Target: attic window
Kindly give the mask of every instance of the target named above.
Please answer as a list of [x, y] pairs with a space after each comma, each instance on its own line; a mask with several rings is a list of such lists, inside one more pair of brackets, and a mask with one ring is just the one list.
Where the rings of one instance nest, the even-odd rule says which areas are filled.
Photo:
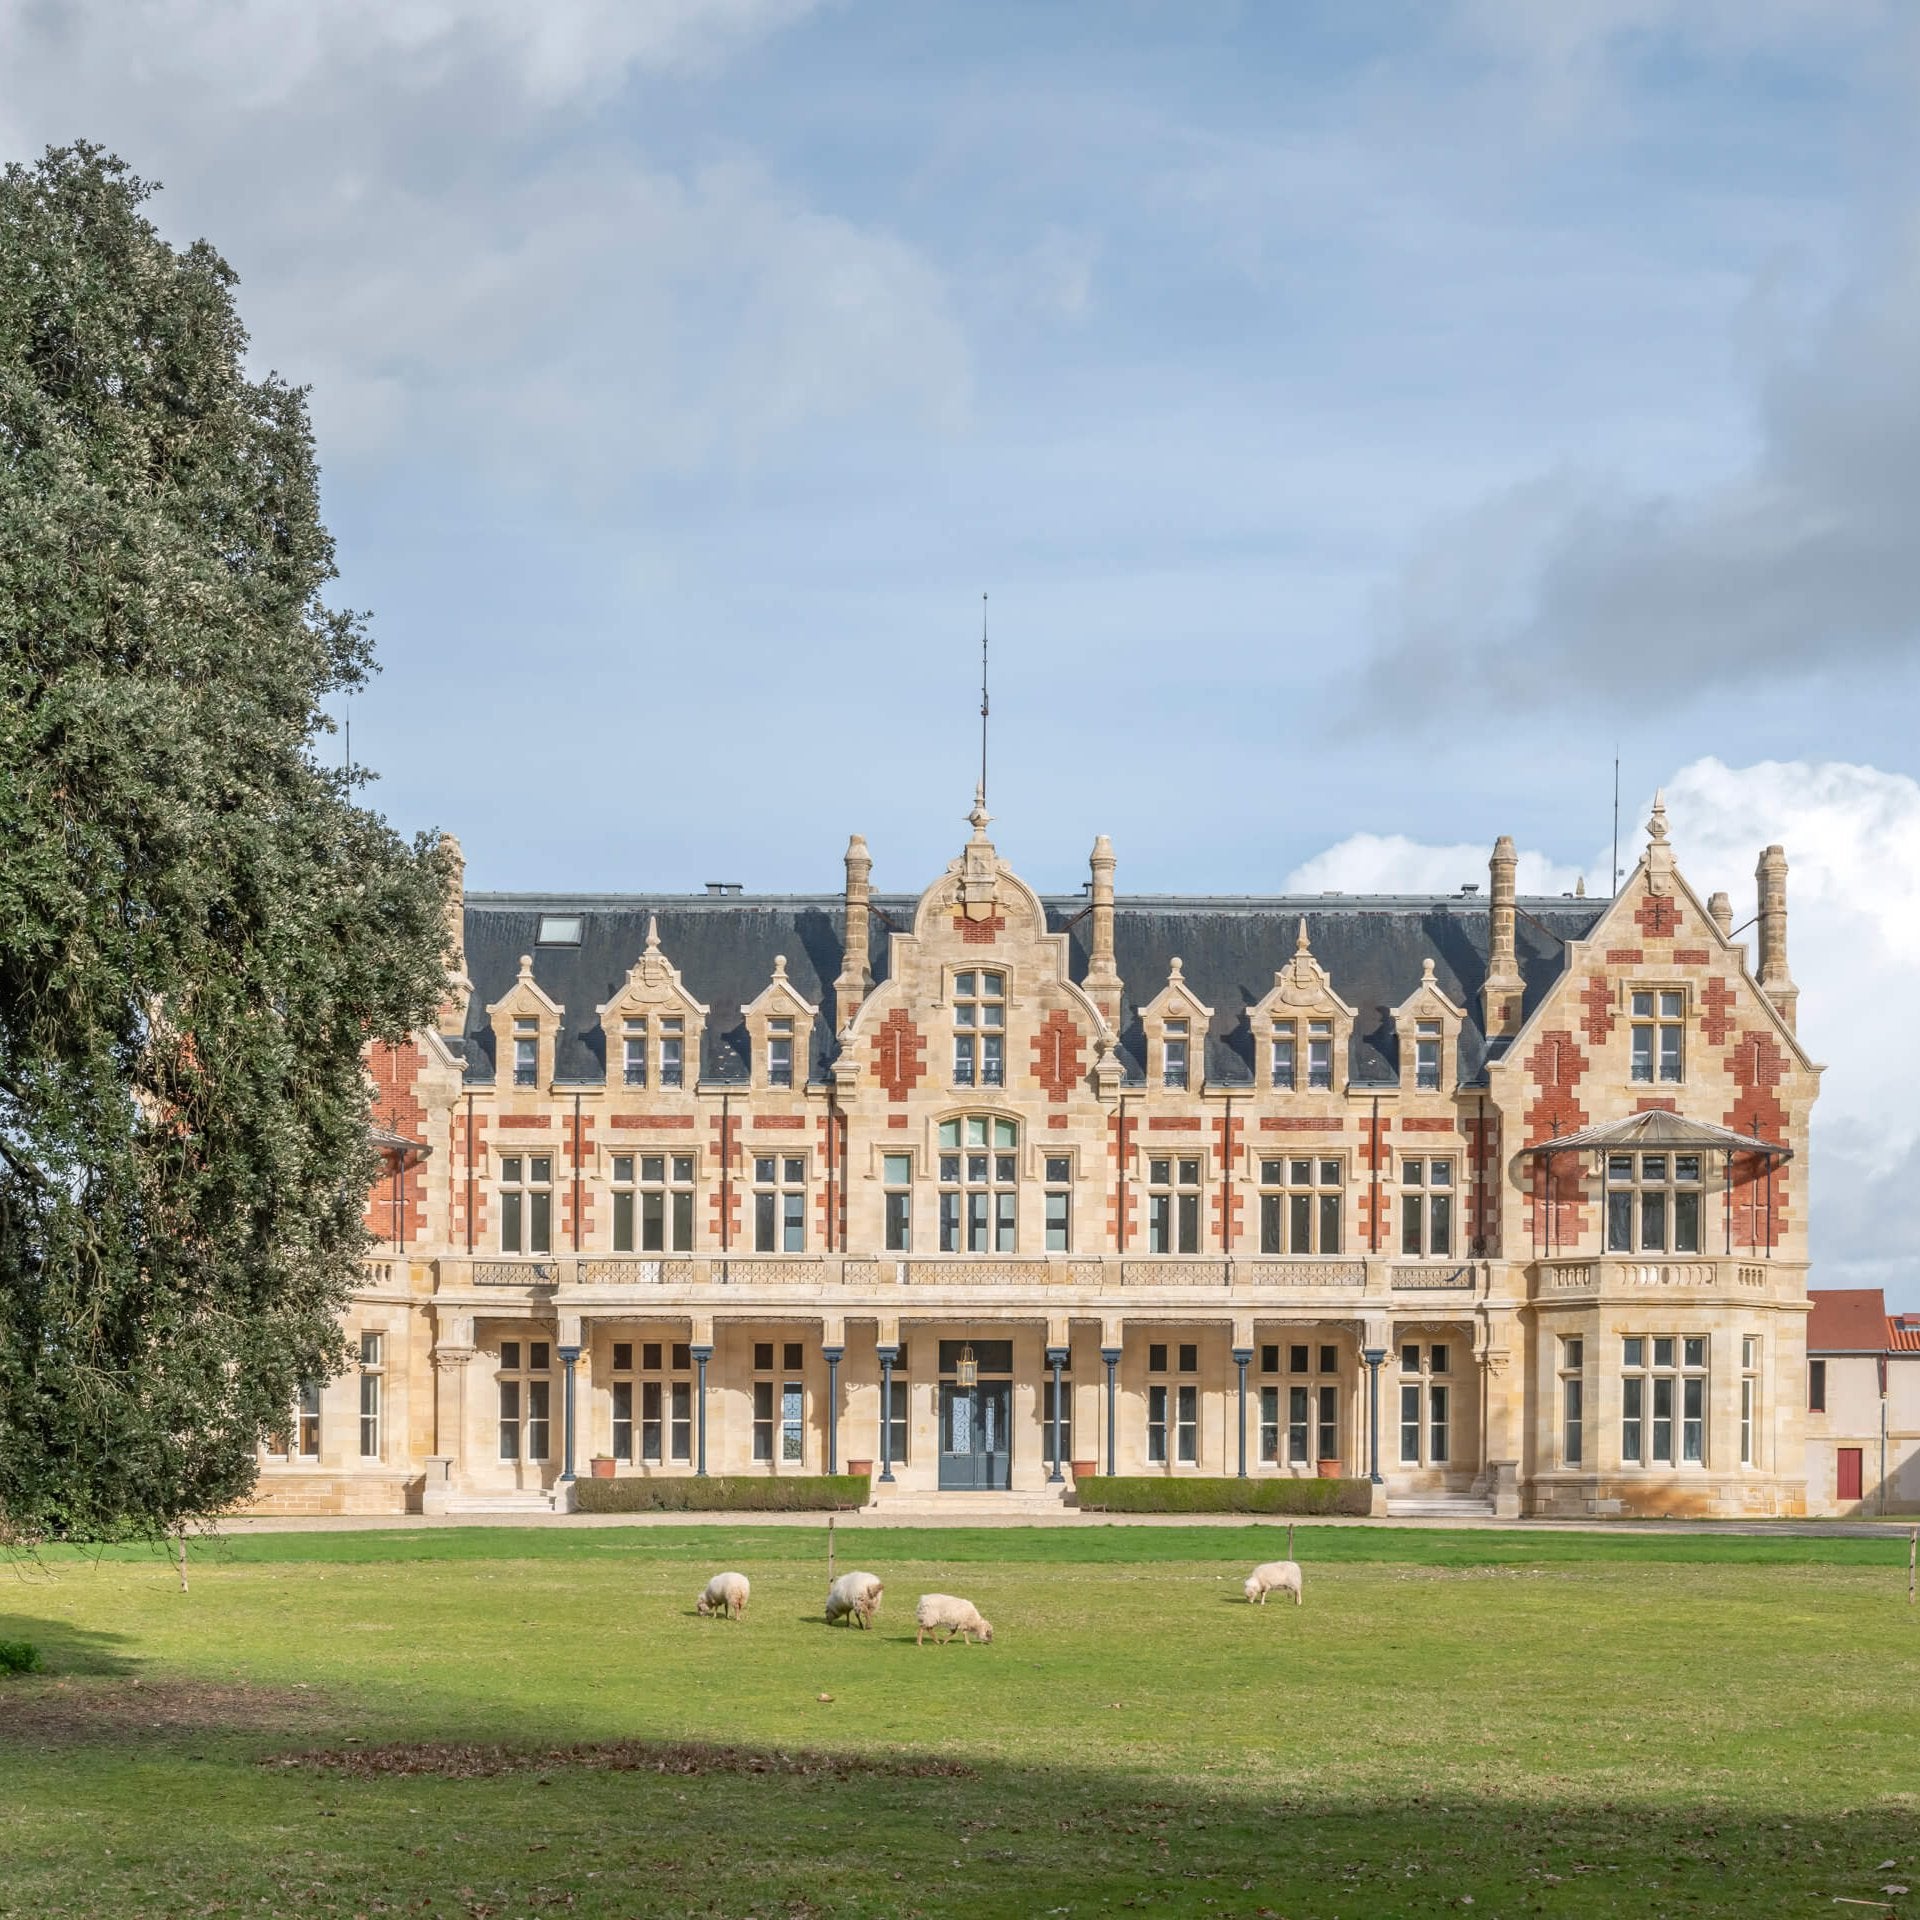
[[553, 946], [579, 946], [582, 939], [582, 917], [573, 915], [548, 915], [540, 917], [535, 944]]

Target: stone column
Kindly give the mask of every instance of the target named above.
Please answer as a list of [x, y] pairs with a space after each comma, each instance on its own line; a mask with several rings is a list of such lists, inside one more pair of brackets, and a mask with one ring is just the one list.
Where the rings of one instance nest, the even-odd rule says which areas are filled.
[[1238, 1478], [1248, 1478], [1247, 1437], [1247, 1369], [1254, 1356], [1252, 1348], [1237, 1346], [1231, 1352], [1237, 1370], [1238, 1408]]
[[1107, 1413], [1106, 1429], [1107, 1449], [1107, 1472], [1110, 1477], [1117, 1473], [1117, 1368], [1122, 1356], [1122, 1349], [1117, 1346], [1102, 1346], [1101, 1353], [1106, 1369]]
[[892, 1483], [896, 1480], [892, 1470], [891, 1439], [891, 1402], [892, 1370], [898, 1355], [898, 1346], [893, 1344], [883, 1344], [876, 1347], [881, 1369], [880, 1420], [880, 1449], [881, 1471], [879, 1477], [881, 1482]]
[[822, 1350], [828, 1371], [826, 1434], [826, 1470], [829, 1476], [838, 1472], [838, 1424], [839, 1414], [838, 1371], [844, 1350], [841, 1346], [824, 1346]]
[[696, 1477], [707, 1477], [707, 1368], [713, 1352], [712, 1344], [695, 1344], [690, 1349], [697, 1368], [696, 1398]]
[[1053, 1392], [1053, 1408], [1051, 1424], [1052, 1471], [1049, 1476], [1049, 1483], [1063, 1483], [1065, 1478], [1061, 1463], [1062, 1437], [1061, 1402], [1063, 1369], [1070, 1356], [1066, 1347], [1050, 1345], [1046, 1350], [1046, 1359], [1051, 1369]]

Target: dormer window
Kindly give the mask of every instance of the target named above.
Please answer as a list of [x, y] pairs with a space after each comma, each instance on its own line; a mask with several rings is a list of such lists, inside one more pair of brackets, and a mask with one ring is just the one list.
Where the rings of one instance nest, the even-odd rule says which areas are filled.
[[1274, 1089], [1291, 1091], [1296, 1087], [1297, 1031], [1293, 1022], [1275, 1025], [1271, 1045], [1271, 1085]]
[[1323, 1019], [1310, 1019], [1308, 1023], [1308, 1084], [1311, 1089], [1329, 1090], [1333, 1084], [1333, 1022]]
[[532, 1087], [538, 1085], [539, 1022], [537, 1018], [523, 1017], [514, 1020], [513, 1061], [513, 1084], [519, 1087]]
[[766, 1073], [768, 1086], [792, 1088], [794, 1075], [793, 1050], [794, 1021], [790, 1018], [769, 1019], [766, 1049]]
[[1422, 1019], [1416, 1022], [1416, 1088], [1436, 1090], [1441, 1087], [1441, 1053], [1443, 1033], [1442, 1023], [1437, 1019]]
[[645, 1087], [648, 1083], [648, 1044], [646, 1022], [642, 1020], [630, 1020], [624, 1023], [623, 1053], [623, 1080], [625, 1085], [632, 1087]]
[[1168, 1089], [1185, 1090], [1189, 1082], [1189, 1023], [1184, 1019], [1167, 1021], [1164, 1028], [1162, 1066], [1162, 1085]]
[[997, 1087], [1004, 1084], [1005, 974], [993, 971], [961, 971], [954, 976], [954, 1085]]
[[659, 1065], [662, 1088], [680, 1088], [683, 1084], [684, 1032], [684, 1018], [671, 1017], [660, 1020]]

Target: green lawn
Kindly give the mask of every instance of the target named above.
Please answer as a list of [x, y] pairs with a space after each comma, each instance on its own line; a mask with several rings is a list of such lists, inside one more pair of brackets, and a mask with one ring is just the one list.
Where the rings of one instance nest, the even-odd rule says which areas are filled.
[[[889, 1590], [876, 1634], [823, 1626], [824, 1529], [699, 1527], [255, 1536], [195, 1551], [189, 1594], [158, 1555], [55, 1551], [0, 1576], [0, 1638], [37, 1641], [49, 1671], [0, 1682], [0, 1914], [836, 1915], [1181, 1913], [1258, 1916], [1920, 1913], [1887, 1885], [1920, 1885], [1920, 1621], [1905, 1603], [1905, 1541], [1299, 1529], [1307, 1605], [1245, 1606], [1238, 1580], [1284, 1545], [1284, 1525], [840, 1534], [840, 1567], [872, 1566]], [[929, 1587], [970, 1595], [996, 1625], [993, 1646], [914, 1649], [912, 1601]], [[750, 1573], [755, 1599], [741, 1626], [693, 1616], [705, 1574], [730, 1565]]]

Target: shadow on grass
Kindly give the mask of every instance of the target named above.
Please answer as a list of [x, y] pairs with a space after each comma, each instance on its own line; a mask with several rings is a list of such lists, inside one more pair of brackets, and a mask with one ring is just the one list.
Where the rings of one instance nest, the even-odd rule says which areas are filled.
[[65, 1621], [0, 1612], [0, 1641], [24, 1641], [39, 1648], [43, 1676], [68, 1675], [128, 1677], [138, 1671], [139, 1662], [121, 1650], [132, 1644], [128, 1636], [77, 1627]]

